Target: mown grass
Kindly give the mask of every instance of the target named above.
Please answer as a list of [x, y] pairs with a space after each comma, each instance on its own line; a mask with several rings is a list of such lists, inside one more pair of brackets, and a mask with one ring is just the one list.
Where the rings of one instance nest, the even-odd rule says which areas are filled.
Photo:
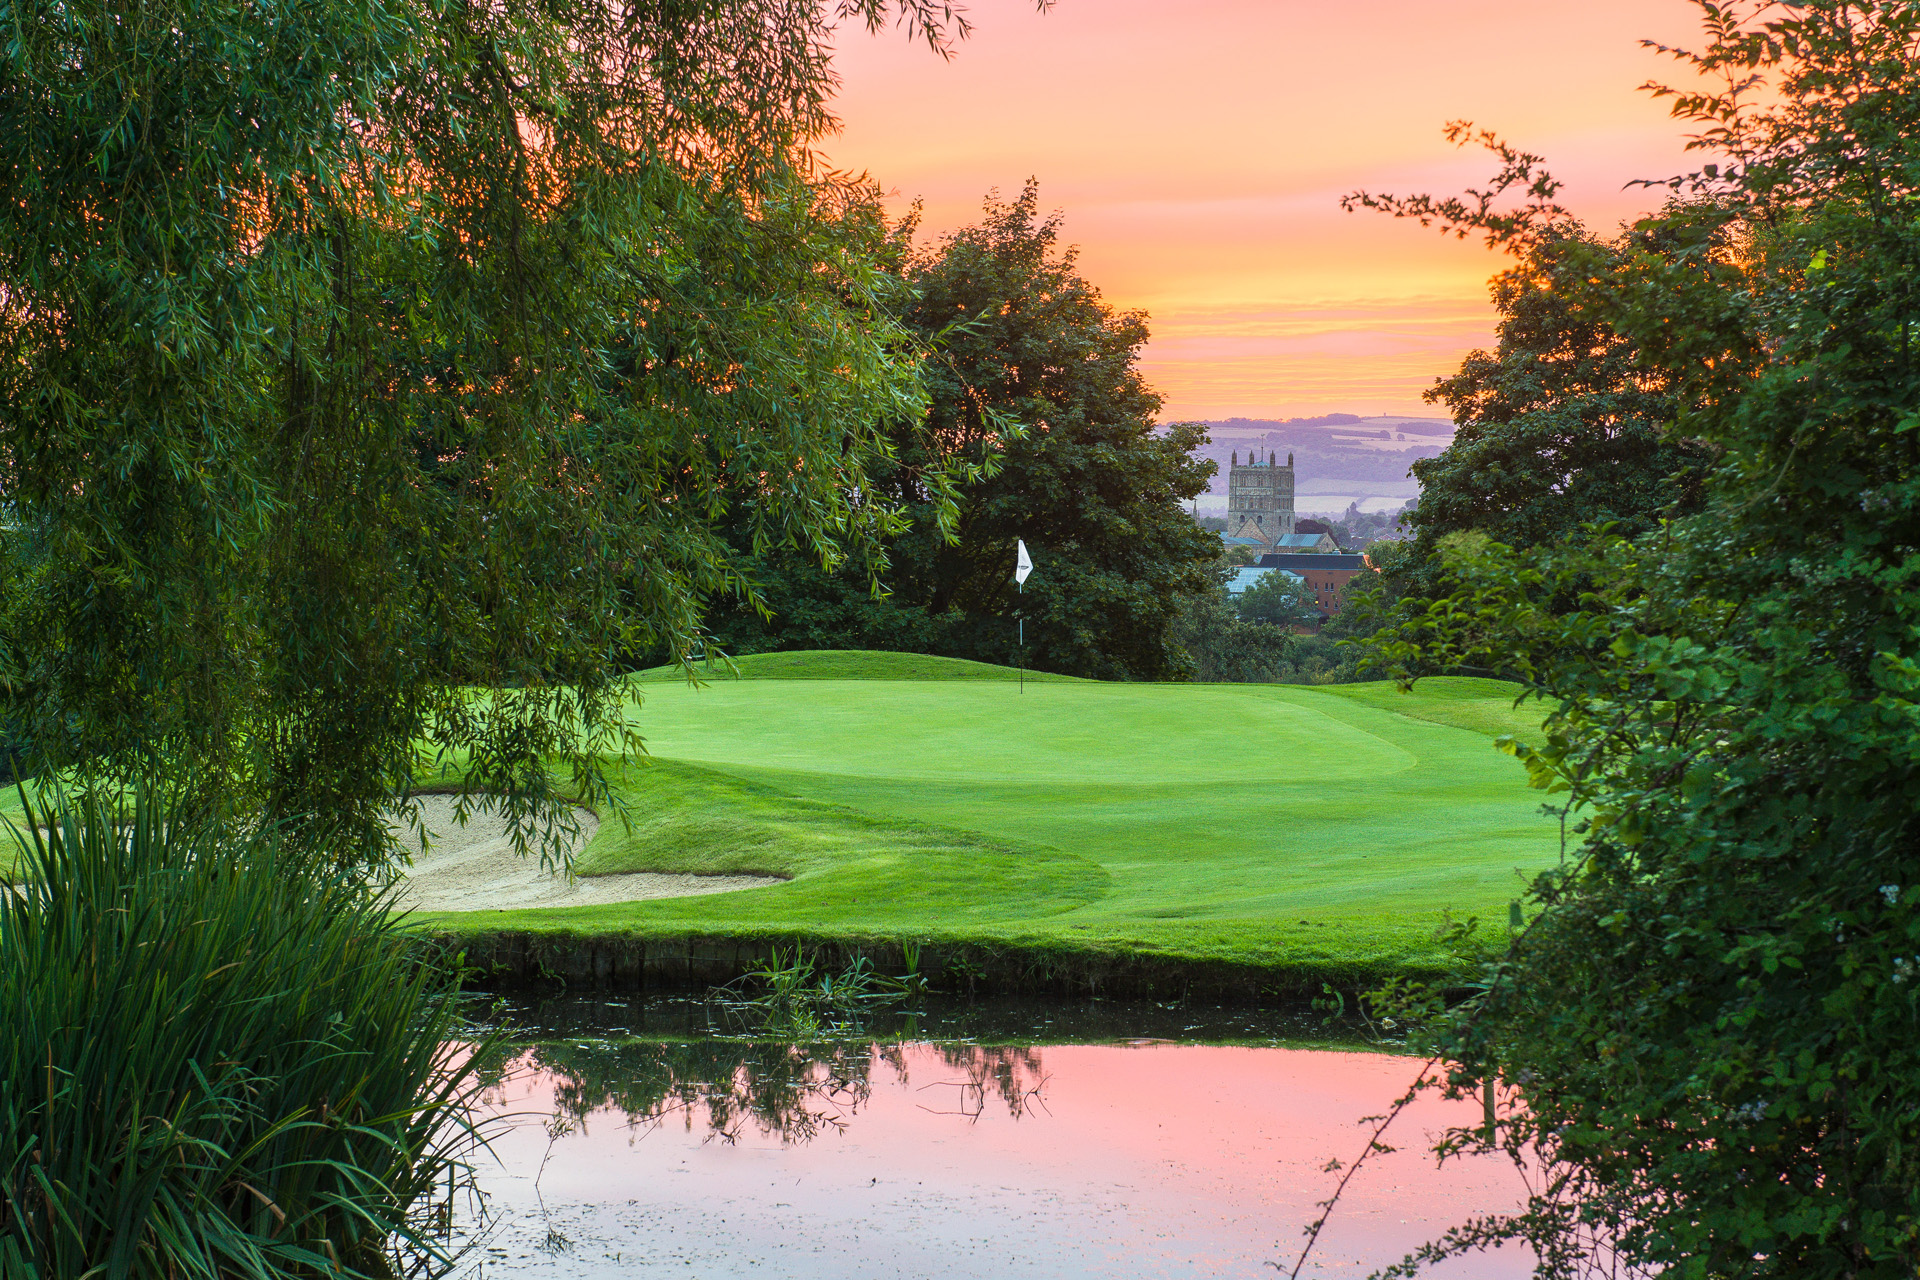
[[1538, 737], [1548, 708], [1533, 698], [1516, 705], [1521, 687], [1507, 681], [1466, 677], [1427, 677], [1418, 681], [1413, 692], [1401, 692], [1390, 680], [1324, 687], [1324, 692], [1368, 706], [1422, 720], [1481, 733], [1495, 738], [1510, 736], [1524, 740]]
[[[632, 771], [620, 791], [633, 831], [611, 821], [583, 854], [582, 870], [774, 871], [792, 878], [779, 886], [726, 895], [555, 910], [471, 913], [434, 922], [457, 930], [520, 930], [571, 935], [902, 938], [1085, 953], [1145, 953], [1194, 961], [1375, 973], [1433, 958], [1444, 913], [1502, 920], [1524, 877], [1553, 860], [1557, 839], [1517, 763], [1493, 749], [1492, 736], [1531, 727], [1499, 682], [1427, 680], [1410, 694], [1382, 684], [1331, 687], [1040, 683], [1020, 694], [1001, 680], [900, 680], [760, 678], [694, 687], [671, 680], [637, 689], [636, 717], [655, 759]], [[898, 669], [864, 655], [835, 655], [833, 671]]]
[[915, 655], [853, 652], [754, 655], [740, 660], [743, 677], [690, 686], [676, 668], [660, 669], [635, 682], [633, 712], [653, 756], [629, 768], [617, 791], [626, 822], [610, 820], [580, 857], [581, 872], [777, 873], [785, 884], [741, 893], [556, 910], [475, 912], [431, 918], [434, 928], [574, 935], [923, 940], [1085, 955], [1149, 954], [1199, 963], [1259, 964], [1316, 972], [1377, 973], [1432, 958], [1445, 913], [1501, 922], [1523, 879], [1557, 855], [1556, 833], [1516, 763], [1493, 748], [1495, 736], [1538, 736], [1539, 704], [1513, 707], [1517, 686], [1487, 679], [1427, 678], [1408, 694], [1385, 682], [1333, 686], [1120, 684], [1052, 679], [1013, 688], [1014, 669]]
[[[788, 795], [761, 784], [677, 761], [657, 760], [636, 767], [621, 795], [628, 805], [627, 822], [609, 821], [576, 862], [581, 874], [645, 871], [777, 875], [792, 881], [779, 890], [730, 894], [729, 918], [744, 924], [830, 924], [854, 918], [869, 928], [911, 923], [941, 914], [956, 923], [983, 923], [1049, 915], [1097, 900], [1107, 891], [1109, 876], [1096, 861], [1060, 850], [996, 840], [978, 833], [866, 813], [839, 805]], [[653, 919], [704, 920], [696, 898], [653, 902]], [[501, 916], [548, 916], [545, 911], [492, 913]], [[640, 903], [613, 907], [616, 915]]]
[[51, 798], [37, 783], [29, 781], [24, 783], [9, 783], [0, 788], [0, 882], [14, 883], [26, 873], [29, 864], [15, 835], [26, 835], [27, 813], [22, 801], [23, 790], [28, 802], [38, 807]]
[[[977, 680], [1091, 683], [1081, 678], [947, 657], [868, 650], [806, 650], [745, 655], [726, 662], [717, 660], [698, 664], [693, 668], [700, 681], [740, 679]], [[643, 670], [630, 679], [645, 682], [686, 679], [686, 668], [670, 665]]]

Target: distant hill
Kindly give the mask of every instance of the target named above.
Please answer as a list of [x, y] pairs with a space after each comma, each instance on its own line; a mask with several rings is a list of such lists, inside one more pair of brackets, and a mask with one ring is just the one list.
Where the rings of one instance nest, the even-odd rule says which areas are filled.
[[1219, 468], [1210, 491], [1218, 495], [1226, 493], [1226, 474], [1231, 454], [1294, 454], [1298, 483], [1320, 487], [1333, 482], [1359, 487], [1406, 484], [1412, 461], [1438, 455], [1450, 442], [1455, 428], [1449, 419], [1334, 414], [1279, 420], [1236, 418], [1206, 421], [1211, 440], [1196, 453], [1215, 461]]

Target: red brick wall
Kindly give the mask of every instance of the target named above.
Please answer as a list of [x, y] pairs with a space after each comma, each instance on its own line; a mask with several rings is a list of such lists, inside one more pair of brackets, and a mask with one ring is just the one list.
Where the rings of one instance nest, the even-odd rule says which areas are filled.
[[1330, 616], [1338, 612], [1343, 602], [1346, 585], [1355, 575], [1355, 570], [1302, 569], [1297, 571], [1305, 581], [1323, 612]]

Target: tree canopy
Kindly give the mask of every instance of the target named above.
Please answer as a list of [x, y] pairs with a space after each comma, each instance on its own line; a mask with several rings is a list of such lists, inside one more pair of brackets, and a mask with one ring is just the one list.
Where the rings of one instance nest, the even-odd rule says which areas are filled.
[[[887, 544], [886, 599], [876, 601], [865, 576], [796, 567], [790, 554], [767, 566], [773, 619], [722, 615], [713, 626], [724, 647], [901, 647], [1103, 678], [1166, 679], [1191, 669], [1171, 631], [1190, 597], [1213, 590], [1209, 570], [1220, 546], [1180, 506], [1205, 488], [1212, 465], [1191, 455], [1204, 436], [1197, 424], [1155, 425], [1160, 402], [1136, 367], [1148, 330], [1141, 313], [1113, 311], [1077, 269], [1075, 251], [1059, 249], [1059, 216], [1040, 216], [1036, 183], [1011, 200], [989, 197], [982, 222], [904, 252], [904, 274], [914, 293], [902, 321], [935, 351], [924, 366], [929, 405], [924, 419], [896, 430], [892, 465], [870, 471], [877, 490], [909, 512], [912, 523]], [[1012, 580], [1016, 539], [1025, 539], [1037, 566], [1022, 594]], [[930, 477], [949, 477], [969, 467], [952, 511]], [[1015, 612], [1026, 614], [1026, 653], [1016, 653]]]
[[[29, 606], [9, 602], [0, 695], [40, 766], [122, 777], [162, 769], [191, 781], [201, 801], [360, 827], [378, 844], [378, 812], [430, 753], [469, 766], [468, 787], [502, 794], [518, 816], [553, 804], [548, 758], [572, 761], [571, 789], [595, 792], [599, 754], [628, 746], [616, 676], [631, 652], [685, 648], [711, 595], [752, 588], [720, 526], [741, 529], [750, 548], [793, 545], [831, 565], [866, 559], [901, 523], [868, 476], [927, 407], [874, 189], [822, 173], [807, 147], [828, 125], [830, 21], [899, 19], [938, 47], [954, 29], [952, 8], [916, 0], [704, 0], [626, 10], [575, 0], [458, 5], [429, 0], [156, 3], [42, 4], [15, 12], [0, 87], [0, 488], [10, 524], [30, 531], [46, 581]], [[926, 502], [941, 506], [945, 479], [925, 469]]]
[[[1793, 6], [1700, 4], [1707, 35], [1699, 52], [1675, 54], [1709, 89], [1668, 94], [1712, 160], [1671, 184], [1677, 198], [1618, 259], [1587, 248], [1589, 271], [1568, 273], [1576, 302], [1606, 320], [1684, 408], [1682, 428], [1712, 451], [1702, 510], [1629, 538], [1613, 534], [1523, 552], [1481, 530], [1454, 534], [1437, 548], [1456, 587], [1377, 639], [1376, 654], [1409, 677], [1434, 664], [1501, 665], [1548, 699], [1544, 733], [1512, 748], [1569, 816], [1567, 860], [1532, 886], [1530, 920], [1433, 1039], [1459, 1092], [1492, 1090], [1493, 1124], [1454, 1136], [1452, 1148], [1494, 1145], [1540, 1160], [1546, 1176], [1523, 1213], [1468, 1224], [1426, 1253], [1430, 1257], [1516, 1237], [1534, 1245], [1542, 1274], [1616, 1273], [1798, 1278], [1910, 1276], [1920, 1264], [1920, 1039], [1920, 781], [1915, 712], [1920, 703], [1920, 412], [1920, 372], [1913, 355], [1920, 228], [1920, 4], [1813, 0]], [[1524, 246], [1549, 220], [1538, 197], [1512, 217], [1466, 207], [1448, 225]], [[1551, 179], [1527, 158], [1524, 189], [1551, 199]]]
[[1641, 533], [1661, 519], [1697, 510], [1707, 450], [1676, 430], [1679, 409], [1672, 372], [1642, 364], [1633, 341], [1619, 333], [1583, 295], [1594, 271], [1616, 272], [1637, 252], [1659, 252], [1657, 233], [1630, 231], [1608, 242], [1573, 229], [1526, 248], [1521, 263], [1495, 277], [1491, 291], [1499, 317], [1496, 350], [1470, 352], [1455, 375], [1437, 382], [1423, 398], [1449, 408], [1457, 428], [1453, 443], [1436, 458], [1415, 460], [1411, 469], [1421, 486], [1420, 503], [1406, 516], [1425, 552], [1448, 533], [1477, 529], [1510, 546], [1537, 546], [1564, 540], [1590, 524], [1611, 523], [1623, 537]]
[[[1405, 544], [1377, 546], [1371, 555], [1374, 569], [1349, 590], [1344, 632], [1365, 634], [1446, 594], [1451, 587], [1437, 549], [1444, 538], [1472, 530], [1514, 548], [1554, 547], [1585, 538], [1588, 527], [1605, 525], [1621, 536], [1636, 536], [1664, 520], [1697, 512], [1713, 449], [1686, 433], [1675, 373], [1649, 364], [1590, 297], [1590, 277], [1618, 272], [1637, 255], [1663, 253], [1663, 231], [1651, 224], [1602, 240], [1563, 217], [1553, 217], [1539, 233], [1513, 245], [1520, 262], [1495, 276], [1490, 291], [1498, 315], [1496, 348], [1471, 352], [1452, 376], [1437, 380], [1423, 398], [1447, 406], [1457, 427], [1454, 441], [1437, 457], [1414, 460], [1410, 470], [1420, 484], [1420, 502], [1403, 517], [1415, 536]], [[1363, 197], [1353, 200], [1414, 217], [1434, 206], [1421, 198]]]
[[1317, 599], [1301, 578], [1281, 570], [1273, 570], [1245, 589], [1236, 602], [1239, 616], [1246, 621], [1287, 628], [1312, 622], [1320, 616]]

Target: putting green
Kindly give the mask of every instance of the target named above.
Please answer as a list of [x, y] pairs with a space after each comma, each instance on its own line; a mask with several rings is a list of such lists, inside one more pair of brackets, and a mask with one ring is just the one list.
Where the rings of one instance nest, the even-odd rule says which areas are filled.
[[1108, 870], [1112, 886], [1099, 900], [1073, 909], [1077, 920], [1257, 919], [1319, 914], [1373, 917], [1501, 910], [1520, 888], [1515, 869], [1537, 869], [1554, 854], [1553, 834], [1515, 761], [1494, 751], [1487, 735], [1418, 719], [1321, 690], [1288, 686], [1036, 684], [1019, 693], [1004, 684], [757, 680], [647, 688], [637, 719], [654, 755], [715, 769], [789, 794], [1080, 854]]
[[[1053, 944], [1375, 975], [1432, 957], [1445, 913], [1503, 924], [1524, 880], [1558, 856], [1557, 833], [1516, 761], [1494, 749], [1495, 734], [1537, 730], [1539, 715], [1513, 710], [1514, 686], [1479, 680], [1425, 681], [1410, 695], [1387, 686], [1165, 685], [1008, 681], [1005, 668], [939, 668], [873, 655], [873, 680], [809, 676], [805, 655], [780, 655], [778, 664], [743, 660], [741, 676], [697, 686], [651, 674], [635, 681], [634, 719], [653, 757], [621, 788], [632, 829], [610, 821], [582, 856], [582, 870], [774, 871], [793, 877], [779, 886], [725, 895], [544, 911], [481, 912], [436, 921], [458, 931], [510, 929], [575, 934], [704, 934], [943, 938], [1044, 950]], [[861, 671], [864, 662], [837, 654], [811, 670]]]
[[430, 922], [457, 933], [521, 930], [569, 935], [914, 938], [1156, 954], [1339, 974], [1379, 974], [1432, 959], [1444, 913], [1489, 921], [1497, 938], [1524, 880], [1558, 856], [1558, 835], [1516, 761], [1494, 749], [1495, 735], [1537, 733], [1539, 713], [1513, 709], [1514, 686], [1483, 680], [1426, 680], [1410, 695], [1383, 683], [1336, 686], [1117, 684], [1056, 679], [1019, 683], [1009, 669], [901, 654], [768, 655], [740, 660], [739, 675], [696, 686], [659, 672], [634, 679], [633, 717], [651, 753], [618, 787], [626, 821], [608, 821], [580, 858], [582, 871], [768, 871], [791, 877], [781, 885], [735, 893], [574, 908], [446, 913]]

